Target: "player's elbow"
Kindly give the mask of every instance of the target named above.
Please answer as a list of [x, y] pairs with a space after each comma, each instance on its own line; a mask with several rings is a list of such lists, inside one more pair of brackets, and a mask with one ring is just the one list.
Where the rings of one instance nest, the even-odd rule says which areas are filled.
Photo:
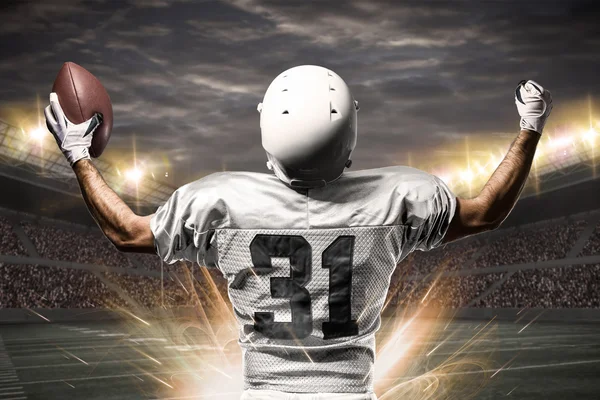
[[116, 229], [109, 231], [105, 232], [105, 234], [110, 241], [116, 249], [122, 252], [126, 252], [135, 247], [135, 239], [130, 232], [119, 230], [121, 229]]
[[126, 237], [118, 237], [110, 240], [112, 243], [118, 251], [123, 252], [135, 252], [138, 246], [136, 244], [135, 239], [129, 239]]
[[118, 227], [106, 233], [106, 235], [118, 251], [125, 252], [144, 252], [148, 249], [153, 249], [153, 236], [149, 228], [147, 217], [133, 216], [127, 220], [122, 222]]
[[484, 228], [484, 231], [494, 230], [499, 228], [503, 223], [506, 219], [510, 213], [511, 209], [507, 209], [504, 207], [499, 207], [494, 204], [488, 204], [484, 201], [482, 201], [481, 211], [480, 216], [480, 220], [479, 224]]
[[504, 219], [500, 214], [495, 214], [493, 209], [482, 198], [467, 199], [457, 198], [456, 210], [453, 218], [445, 235], [443, 243], [447, 243], [467, 237], [496, 229], [499, 227]]

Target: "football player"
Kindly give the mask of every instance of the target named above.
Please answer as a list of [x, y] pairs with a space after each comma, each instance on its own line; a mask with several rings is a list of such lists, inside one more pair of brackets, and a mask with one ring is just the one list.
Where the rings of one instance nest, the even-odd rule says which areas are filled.
[[303, 65], [287, 70], [274, 79], [258, 107], [263, 145], [272, 174], [244, 172], [219, 172], [180, 187], [152, 216], [137, 216], [105, 183], [84, 149], [90, 146], [92, 135], [84, 135], [94, 120], [78, 125], [56, 122], [67, 121], [55, 95], [51, 95], [51, 103], [45, 113], [50, 129], [74, 169], [89, 210], [108, 239], [121, 251], [155, 252], [168, 264], [185, 259], [210, 268], [218, 268], [228, 280], [228, 290], [239, 324], [239, 345], [243, 348], [244, 399], [373, 399], [373, 367], [375, 359], [375, 335], [392, 273], [399, 262], [414, 250], [427, 251], [461, 238], [498, 228], [518, 199], [528, 175], [540, 136], [553, 105], [550, 92], [534, 81], [522, 81], [516, 89], [515, 100], [521, 119], [520, 130], [504, 159], [476, 198], [457, 198], [441, 179], [418, 169], [402, 166], [346, 172], [357, 140], [357, 104], [344, 80], [333, 71], [319, 66]]

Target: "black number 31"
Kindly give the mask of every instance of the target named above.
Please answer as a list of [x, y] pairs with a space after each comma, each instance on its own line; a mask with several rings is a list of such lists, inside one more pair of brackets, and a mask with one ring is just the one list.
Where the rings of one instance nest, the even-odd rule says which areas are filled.
[[[302, 236], [278, 235], [257, 235], [249, 246], [254, 267], [237, 277], [230, 287], [241, 289], [244, 285], [246, 278], [252, 274], [263, 275], [272, 271], [272, 257], [289, 257], [290, 265], [290, 277], [270, 277], [271, 298], [290, 298], [291, 322], [274, 322], [274, 312], [254, 312], [254, 325], [245, 325], [247, 330], [253, 329], [270, 338], [285, 339], [304, 338], [310, 335], [313, 329], [313, 323], [310, 294], [306, 288], [311, 279], [312, 269], [312, 247]], [[351, 319], [351, 293], [353, 256], [355, 236], [339, 236], [322, 254], [322, 267], [329, 270], [329, 320], [322, 324], [324, 339], [330, 339], [358, 335], [358, 322]]]

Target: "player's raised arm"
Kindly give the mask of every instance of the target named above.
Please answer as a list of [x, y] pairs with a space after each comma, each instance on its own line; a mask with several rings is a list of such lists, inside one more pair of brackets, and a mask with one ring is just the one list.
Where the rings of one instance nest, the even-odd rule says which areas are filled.
[[130, 208], [106, 183], [97, 169], [87, 158], [73, 164], [73, 169], [77, 177], [83, 197], [90, 212], [105, 235], [120, 251], [129, 252], [138, 252], [156, 254], [154, 244], [154, 237], [150, 228], [150, 220], [152, 216], [138, 216]]
[[447, 243], [463, 237], [498, 228], [510, 213], [519, 197], [526, 181], [533, 161], [537, 145], [541, 136], [545, 123], [553, 107], [551, 93], [535, 82], [530, 80], [519, 83], [515, 93], [515, 100], [521, 119], [521, 130], [511, 146], [507, 154], [490, 178], [478, 196], [472, 199], [457, 199], [456, 211], [442, 243]]
[[61, 150], [73, 168], [78, 180], [83, 197], [90, 212], [106, 236], [119, 250], [124, 251], [155, 253], [154, 244], [154, 237], [150, 228], [150, 222], [151, 216], [142, 217], [135, 214], [129, 207], [106, 183], [95, 166], [91, 163], [88, 149], [91, 145], [94, 130], [98, 127], [100, 119], [96, 114], [91, 119], [80, 124], [73, 124], [66, 117], [54, 92], [50, 97], [50, 105], [45, 110], [47, 126], [54, 136]]

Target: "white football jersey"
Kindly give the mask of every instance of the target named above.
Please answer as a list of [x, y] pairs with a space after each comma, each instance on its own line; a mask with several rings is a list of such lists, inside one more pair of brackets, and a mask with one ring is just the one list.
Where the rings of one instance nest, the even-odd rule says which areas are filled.
[[246, 389], [271, 390], [286, 392], [368, 393], [373, 391], [373, 367], [375, 359], [375, 336], [392, 274], [398, 262], [415, 249], [425, 251], [437, 247], [443, 239], [456, 208], [456, 198], [440, 178], [414, 168], [400, 166], [344, 173], [338, 180], [322, 188], [293, 190], [270, 174], [239, 172], [216, 173], [181, 187], [152, 217], [151, 226], [159, 256], [167, 263], [188, 260], [219, 269], [228, 281], [228, 294], [239, 323]]

